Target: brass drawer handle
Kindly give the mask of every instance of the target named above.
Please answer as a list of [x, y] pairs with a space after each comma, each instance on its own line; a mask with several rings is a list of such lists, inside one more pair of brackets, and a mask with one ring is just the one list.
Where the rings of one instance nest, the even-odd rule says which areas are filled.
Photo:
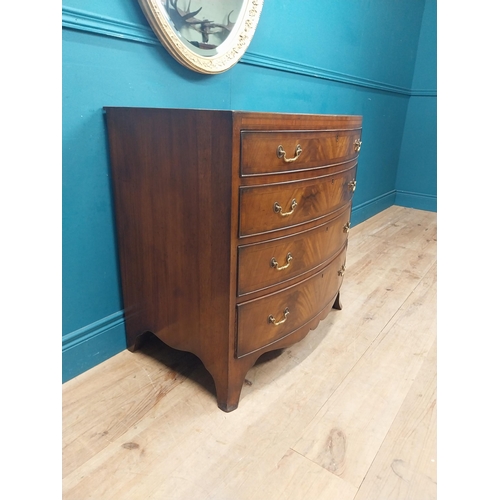
[[354, 192], [356, 188], [356, 180], [351, 180], [348, 184], [349, 189], [353, 191], [351, 192]]
[[278, 213], [282, 216], [288, 216], [292, 214], [298, 204], [296, 200], [297, 199], [293, 199], [291, 205], [291, 211], [287, 212], [282, 212], [282, 208], [277, 201], [274, 204], [274, 212]]
[[346, 268], [345, 264], [344, 263], [338, 272], [339, 277], [340, 276], [344, 276], [344, 275]]
[[351, 225], [350, 222], [347, 222], [343, 227], [343, 232], [345, 233], [349, 233]]
[[273, 267], [278, 271], [280, 271], [289, 267], [290, 264], [292, 259], [292, 254], [289, 252], [286, 257], [286, 264], [282, 266], [278, 266], [278, 264], [277, 260], [273, 257], [271, 260], [271, 267]]
[[289, 314], [289, 309], [287, 308], [285, 308], [284, 313], [284, 318], [277, 322], [273, 315], [269, 315], [268, 320], [268, 321], [276, 326], [283, 324], [287, 319], [287, 317]]
[[355, 152], [359, 152], [361, 148], [362, 142], [359, 138], [354, 141], [354, 148]]
[[302, 152], [302, 148], [301, 148], [300, 144], [296, 146], [295, 152], [295, 156], [292, 158], [286, 158], [286, 153], [282, 145], [279, 145], [277, 149], [277, 154], [278, 158], [282, 159], [286, 162], [288, 163], [296, 161]]

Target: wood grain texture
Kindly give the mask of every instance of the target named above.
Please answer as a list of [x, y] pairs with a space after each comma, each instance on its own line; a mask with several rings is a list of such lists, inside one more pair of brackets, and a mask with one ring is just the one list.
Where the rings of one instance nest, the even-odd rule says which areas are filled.
[[[249, 236], [255, 234], [260, 234], [306, 223], [312, 220], [317, 220], [334, 212], [350, 202], [353, 192], [348, 183], [355, 180], [356, 170], [356, 164], [348, 169], [337, 174], [300, 181], [294, 181], [256, 186], [245, 186], [240, 188], [240, 236]], [[276, 211], [274, 207], [277, 202], [282, 209], [282, 213]], [[295, 209], [293, 205], [294, 199], [296, 203]], [[281, 215], [289, 212], [291, 215]]]
[[[434, 266], [421, 281], [396, 314], [388, 323], [357, 365], [353, 369], [308, 427], [293, 449], [356, 486], [360, 486], [399, 410], [416, 377], [425, 357], [432, 347], [436, 337], [435, 317], [436, 289], [436, 270]], [[375, 419], [378, 426], [372, 426]]]
[[[265, 498], [272, 500], [315, 498], [342, 500], [433, 499], [435, 488], [436, 390], [435, 333], [436, 214], [394, 206], [351, 229], [346, 274], [342, 289], [343, 311], [333, 311], [301, 342], [265, 355], [246, 373], [238, 412], [221, 413], [213, 403], [215, 388], [212, 378], [197, 357], [171, 349], [159, 341], [147, 351], [154, 338], [139, 352], [125, 351], [63, 385], [63, 499], [123, 500], [172, 498], [243, 499]], [[316, 434], [320, 452], [310, 458], [294, 450], [296, 445]], [[328, 445], [340, 466], [334, 472], [318, 463], [324, 445]], [[344, 425], [348, 414], [355, 415]]]
[[[267, 346], [274, 342], [287, 336], [307, 322], [313, 319], [328, 303], [333, 301], [337, 294], [342, 282], [341, 268], [345, 261], [346, 248], [343, 249], [328, 265], [306, 280], [277, 292], [255, 300], [242, 303], [237, 305], [237, 355], [241, 357], [262, 347]], [[269, 317], [275, 318], [274, 323]]]
[[[302, 231], [286, 237], [273, 239], [249, 245], [239, 245], [238, 250], [238, 295], [240, 296], [270, 287], [278, 283], [283, 283], [318, 267], [336, 254], [346, 242], [348, 234], [344, 228], [350, 221], [351, 208], [350, 203], [346, 209], [329, 221], [306, 231]], [[275, 259], [278, 265], [273, 267], [270, 262]], [[286, 268], [288, 254], [291, 259]]]
[[[265, 201], [259, 193], [269, 194], [268, 186], [273, 186], [271, 197], [286, 198], [292, 190], [300, 202], [299, 216], [288, 227], [301, 224], [304, 231], [333, 217], [335, 212], [349, 211], [353, 189], [348, 184], [355, 178], [357, 153], [349, 138], [361, 132], [361, 117], [279, 115], [225, 111], [110, 107], [106, 110], [128, 349], [134, 351], [143, 345], [146, 333], [152, 333], [173, 348], [190, 352], [199, 357], [214, 379], [218, 407], [227, 412], [237, 408], [246, 372], [264, 352], [301, 340], [326, 314], [327, 305], [338, 293], [339, 282], [330, 280], [331, 288], [306, 311], [297, 295], [291, 297], [290, 307], [295, 309], [293, 329], [271, 339], [260, 330], [249, 343], [249, 329], [244, 327], [240, 332], [247, 343], [241, 356], [243, 344], [237, 343], [236, 314], [238, 273], [254, 263], [243, 263], [242, 269], [237, 267], [238, 248], [245, 243], [264, 243], [278, 235], [270, 234], [242, 242], [238, 233], [238, 222], [249, 220], [258, 225], [266, 224]], [[253, 134], [249, 147], [244, 148], [246, 156], [259, 153], [266, 145], [259, 145], [265, 128], [286, 130], [278, 132], [277, 138], [306, 137], [310, 147], [306, 157], [323, 173], [307, 172], [299, 179], [285, 173], [278, 183], [264, 177], [245, 187], [240, 174], [241, 134]], [[337, 233], [337, 238], [317, 238], [304, 242], [305, 232], [295, 248], [298, 252], [294, 267], [300, 272], [288, 278], [305, 279], [329, 262], [345, 241], [340, 224], [332, 224], [326, 228]], [[245, 300], [263, 300], [264, 292], [273, 295], [279, 287], [292, 286], [278, 274], [268, 275], [262, 288], [262, 270], [251, 277]], [[331, 158], [336, 155], [353, 157], [352, 161], [331, 165]], [[270, 214], [274, 220], [283, 216], [274, 211], [273, 200]], [[313, 255], [305, 257], [304, 250], [313, 248]], [[247, 190], [251, 192], [249, 204], [245, 204]], [[295, 236], [290, 232], [280, 234], [290, 239]]]
[[[361, 129], [350, 130], [340, 129], [318, 132], [311, 132], [300, 130], [281, 132], [274, 131], [260, 132], [242, 132], [241, 141], [241, 176], [254, 175], [260, 175], [278, 172], [284, 173], [292, 171], [319, 168], [336, 163], [345, 162], [358, 156], [355, 146], [355, 141], [361, 137]], [[281, 145], [286, 157], [280, 158], [277, 153], [277, 149]], [[296, 155], [296, 147], [301, 146], [301, 153]], [[297, 158], [290, 162], [286, 162], [284, 158], [290, 159]]]
[[[361, 128], [362, 120], [362, 116], [356, 115], [330, 115], [299, 113], [290, 114], [286, 113], [254, 112], [244, 112], [240, 111], [235, 113], [235, 119], [239, 127], [243, 130], [249, 129], [254, 130], [302, 130], [306, 129], [311, 130], [323, 130], [350, 129]], [[303, 123], [307, 123], [306, 128]]]
[[436, 438], [437, 396], [436, 369], [437, 361], [435, 342], [425, 357], [422, 366], [391, 427], [371, 467], [363, 482], [355, 500], [368, 500], [374, 498], [384, 498], [388, 500], [397, 500], [403, 498], [410, 500], [437, 499], [437, 459]]

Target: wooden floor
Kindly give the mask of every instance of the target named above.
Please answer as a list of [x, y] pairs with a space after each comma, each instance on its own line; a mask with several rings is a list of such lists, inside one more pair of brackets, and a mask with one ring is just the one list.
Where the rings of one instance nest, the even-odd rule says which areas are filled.
[[125, 351], [63, 385], [63, 499], [68, 500], [100, 499], [278, 500], [391, 500], [435, 500], [436, 494], [436, 214], [394, 206], [351, 229], [342, 294], [343, 311], [334, 311], [301, 342], [290, 348], [264, 356], [248, 373], [238, 410], [227, 414], [217, 408], [211, 377], [196, 357], [168, 348], [153, 338], [141, 352]]

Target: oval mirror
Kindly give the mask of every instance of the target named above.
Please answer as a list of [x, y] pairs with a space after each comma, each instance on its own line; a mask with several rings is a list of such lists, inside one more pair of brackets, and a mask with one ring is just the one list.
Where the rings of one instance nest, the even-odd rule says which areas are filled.
[[199, 73], [214, 74], [228, 70], [240, 60], [252, 40], [260, 15], [264, 0], [138, 0], [141, 7], [152, 29], [162, 44], [178, 62]]

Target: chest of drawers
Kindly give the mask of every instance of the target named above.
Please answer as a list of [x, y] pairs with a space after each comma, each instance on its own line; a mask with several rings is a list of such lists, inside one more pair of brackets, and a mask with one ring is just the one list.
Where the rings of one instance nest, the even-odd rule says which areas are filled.
[[196, 110], [106, 107], [106, 115], [114, 194], [117, 233], [128, 348], [133, 351], [139, 346], [144, 333], [151, 332], [173, 348], [191, 352], [198, 356], [214, 379], [219, 407], [225, 411], [236, 410], [246, 373], [264, 352], [288, 346], [300, 340], [326, 316], [332, 307], [340, 308], [339, 293], [345, 269], [347, 242], [358, 155], [361, 145], [361, 116], [312, 115]]

